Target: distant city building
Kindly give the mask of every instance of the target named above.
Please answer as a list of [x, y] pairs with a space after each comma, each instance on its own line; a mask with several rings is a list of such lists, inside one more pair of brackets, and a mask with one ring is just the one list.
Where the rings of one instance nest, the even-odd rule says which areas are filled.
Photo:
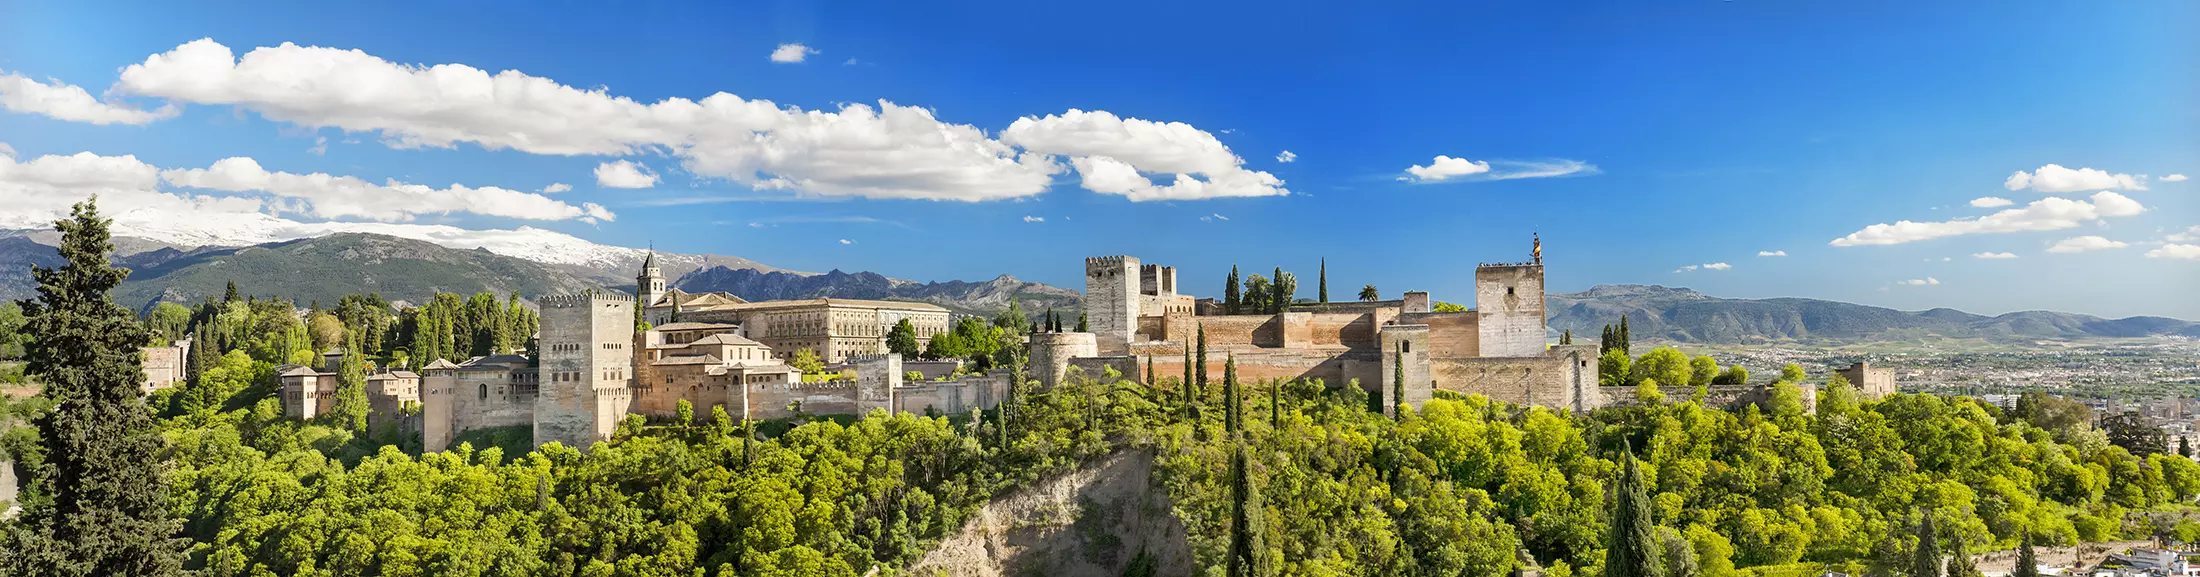
[[772, 350], [781, 360], [791, 360], [796, 352], [808, 348], [826, 363], [845, 363], [853, 355], [886, 353], [886, 335], [903, 319], [911, 321], [920, 345], [928, 344], [931, 338], [950, 329], [950, 312], [941, 306], [915, 302], [828, 298], [751, 302], [723, 292], [697, 294], [666, 287], [661, 271], [654, 266], [653, 255], [646, 260], [643, 273], [637, 278], [639, 301], [646, 303], [644, 318], [654, 326], [673, 322], [676, 307], [679, 322], [700, 322], [735, 325], [735, 334], [759, 342]]
[[192, 343], [190, 338], [173, 342], [169, 347], [142, 347], [144, 379], [141, 391], [146, 394], [184, 382], [187, 378], [185, 361], [188, 357]]
[[1858, 362], [1845, 369], [1837, 369], [1836, 373], [1851, 383], [1864, 400], [1877, 400], [1898, 392], [1893, 368], [1874, 368], [1867, 362]]

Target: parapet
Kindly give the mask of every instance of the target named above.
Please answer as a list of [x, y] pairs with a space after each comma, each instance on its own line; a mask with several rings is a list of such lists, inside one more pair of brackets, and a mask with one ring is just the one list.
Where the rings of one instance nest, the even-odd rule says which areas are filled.
[[545, 295], [536, 299], [538, 306], [545, 308], [555, 308], [585, 306], [597, 302], [615, 301], [620, 302], [632, 302], [635, 296], [606, 291], [586, 291], [588, 292], [562, 295]]
[[1477, 265], [1477, 271], [1509, 269], [1519, 269], [1532, 268], [1539, 269], [1543, 268], [1543, 264], [1538, 262], [1518, 262], [1506, 263], [1500, 262], [1498, 263], [1482, 263]]
[[1088, 273], [1109, 270], [1120, 270], [1128, 263], [1137, 263], [1137, 258], [1126, 255], [1117, 255], [1113, 256], [1107, 256], [1089, 257], [1085, 259], [1086, 268]]

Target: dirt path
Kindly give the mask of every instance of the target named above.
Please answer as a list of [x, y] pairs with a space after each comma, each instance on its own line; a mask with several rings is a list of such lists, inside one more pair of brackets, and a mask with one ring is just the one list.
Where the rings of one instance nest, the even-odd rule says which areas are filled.
[[1157, 575], [1190, 575], [1193, 565], [1184, 527], [1174, 518], [1165, 491], [1151, 483], [1153, 456], [1149, 451], [1127, 451], [989, 503], [958, 533], [949, 537], [910, 568], [908, 574], [918, 576], [1019, 577], [1029, 575], [1072, 577], [1111, 577], [1120, 575], [1141, 551], [1153, 557]]

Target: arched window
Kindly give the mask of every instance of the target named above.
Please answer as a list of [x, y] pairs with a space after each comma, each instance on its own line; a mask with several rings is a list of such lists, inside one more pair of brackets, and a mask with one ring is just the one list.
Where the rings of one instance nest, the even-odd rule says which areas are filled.
[[488, 398], [489, 390], [487, 384], [480, 384], [479, 387], [479, 395], [480, 399], [485, 400]]
[[1403, 353], [1411, 353], [1411, 341], [1401, 341], [1400, 345], [1400, 351]]

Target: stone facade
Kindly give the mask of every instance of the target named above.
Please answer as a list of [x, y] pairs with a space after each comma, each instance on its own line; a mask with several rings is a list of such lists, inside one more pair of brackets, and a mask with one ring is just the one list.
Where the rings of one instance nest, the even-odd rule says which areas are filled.
[[[698, 323], [727, 324], [738, 326], [738, 335], [758, 341], [773, 350], [781, 360], [791, 360], [797, 351], [807, 349], [815, 352], [824, 363], [832, 364], [845, 362], [853, 355], [885, 353], [885, 338], [898, 322], [907, 318], [916, 332], [920, 347], [950, 328], [950, 313], [945, 308], [926, 303], [832, 298], [747, 302], [725, 293], [690, 294], [672, 288], [645, 310], [647, 320], [654, 325]], [[674, 301], [678, 301], [680, 323], [671, 323]]]
[[1051, 388], [1061, 382], [1073, 359], [1084, 357], [1095, 357], [1101, 354], [1098, 346], [1099, 336], [1093, 333], [1066, 332], [1062, 333], [1036, 333], [1029, 337], [1029, 351], [1028, 372], [1039, 381], [1042, 387]]
[[890, 412], [896, 409], [895, 391], [902, 386], [903, 380], [902, 360], [899, 354], [890, 353], [877, 355], [860, 355], [850, 359], [856, 370], [856, 414], [867, 414], [874, 410], [885, 410]]
[[609, 438], [633, 401], [631, 387], [633, 327], [633, 301], [614, 293], [590, 293], [578, 295], [544, 297], [538, 301], [541, 311], [540, 374], [543, 378], [533, 417], [534, 439], [537, 446], [554, 442], [582, 449]]
[[1858, 362], [1845, 369], [1837, 369], [1835, 372], [1850, 382], [1863, 400], [1877, 400], [1896, 393], [1898, 389], [1896, 383], [1893, 369], [1872, 367], [1868, 362]]
[[[1409, 290], [1399, 301], [1299, 303], [1278, 314], [1226, 315], [1208, 299], [1194, 299], [1189, 309], [1148, 310], [1151, 296], [1138, 289], [1173, 289], [1174, 270], [1120, 255], [1085, 259], [1087, 290], [1085, 304], [1094, 328], [1095, 358], [1150, 359], [1159, 377], [1183, 374], [1183, 354], [1203, 329], [1207, 339], [1210, 380], [1218, 378], [1224, 358], [1235, 358], [1241, 379], [1319, 379], [1333, 383], [1356, 383], [1385, 398], [1392, 394], [1399, 361], [1403, 358], [1405, 399], [1409, 405], [1427, 401], [1436, 390], [1483, 394], [1504, 401], [1580, 411], [1601, 407], [1605, 398], [1596, 390], [1594, 346], [1550, 346], [1544, 299], [1544, 271], [1538, 251], [1533, 262], [1477, 266], [1474, 311], [1436, 313], [1429, 293]], [[1074, 336], [1040, 335], [1033, 340], [1033, 371], [1049, 384], [1062, 378], [1058, 368], [1077, 364], [1058, 357], [1082, 354], [1057, 342]], [[1133, 272], [1141, 274], [1136, 290], [1127, 280]], [[1191, 298], [1171, 292], [1170, 299]]]
[[190, 339], [176, 341], [166, 347], [146, 347], [142, 348], [144, 379], [142, 391], [145, 395], [183, 382], [187, 379], [185, 361], [188, 357], [191, 345]]

